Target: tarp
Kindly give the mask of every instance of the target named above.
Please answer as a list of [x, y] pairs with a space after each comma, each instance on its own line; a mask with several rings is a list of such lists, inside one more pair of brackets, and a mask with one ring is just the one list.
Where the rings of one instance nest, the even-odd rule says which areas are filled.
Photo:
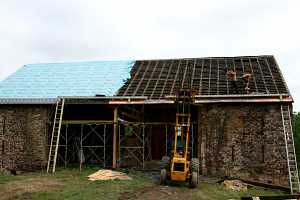
[[59, 96], [95, 96], [96, 94], [100, 95], [111, 96], [115, 95], [118, 90], [130, 76], [130, 71], [135, 62], [136, 61], [131, 60], [125, 61], [103, 61], [81, 62], [59, 63], [35, 64], [31, 64], [25, 65], [6, 79], [0, 82], [0, 98], [15, 99], [21, 98], [30, 99], [36, 98], [43, 99], [56, 98]]

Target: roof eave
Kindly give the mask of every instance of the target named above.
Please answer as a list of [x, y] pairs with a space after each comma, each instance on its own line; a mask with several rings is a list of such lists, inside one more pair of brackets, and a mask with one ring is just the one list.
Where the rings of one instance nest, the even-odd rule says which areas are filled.
[[58, 98], [0, 98], [0, 105], [13, 104], [42, 104], [46, 105], [48, 104], [52, 104], [56, 103], [57, 99]]
[[[276, 95], [210, 95], [212, 96], [206, 95], [199, 95], [195, 96], [194, 104], [209, 103], [262, 103], [275, 103], [286, 102], [293, 103], [294, 101], [292, 97], [290, 95], [286, 94], [280, 94]], [[171, 104], [175, 103], [175, 99], [174, 101], [175, 96], [168, 96], [164, 99], [148, 99], [142, 100], [142, 99], [130, 101], [122, 100], [113, 100], [109, 101], [109, 104]]]
[[[77, 96], [79, 97], [73, 96], [75, 97], [69, 97], [47, 98], [0, 98], [0, 105], [11, 104], [55, 104], [58, 98], [63, 98], [67, 100], [98, 100], [102, 101], [105, 100], [104, 104], [120, 105], [123, 104], [171, 104], [175, 103], [174, 96], [167, 96], [163, 99], [149, 99], [144, 96], [106, 96], [102, 97], [84, 96]], [[285, 94], [279, 94], [277, 95], [210, 95], [212, 96], [206, 95], [199, 95], [195, 96], [194, 104], [209, 103], [241, 103], [245, 102], [254, 103], [268, 103], [277, 102], [275, 103], [286, 102], [293, 103], [294, 101], [291, 95]]]

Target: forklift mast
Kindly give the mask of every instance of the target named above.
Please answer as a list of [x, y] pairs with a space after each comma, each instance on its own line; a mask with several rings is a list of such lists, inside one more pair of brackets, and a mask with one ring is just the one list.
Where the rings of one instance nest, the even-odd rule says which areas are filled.
[[177, 106], [176, 116], [175, 133], [175, 137], [173, 153], [175, 154], [179, 154], [185, 158], [186, 159], [187, 159], [189, 155], [188, 146], [189, 148], [190, 132], [190, 127], [191, 109], [191, 105], [193, 102], [193, 96], [191, 91], [187, 90], [180, 90], [177, 95], [175, 101], [175, 102]]

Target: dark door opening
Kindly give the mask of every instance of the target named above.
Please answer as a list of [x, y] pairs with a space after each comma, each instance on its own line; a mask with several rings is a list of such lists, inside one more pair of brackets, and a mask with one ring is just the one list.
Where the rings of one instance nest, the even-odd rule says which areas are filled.
[[151, 149], [152, 159], [155, 160], [159, 160], [166, 154], [165, 150], [166, 152], [165, 140], [166, 142], [165, 133], [165, 126], [161, 125], [157, 126], [153, 126], [152, 128], [151, 145]]

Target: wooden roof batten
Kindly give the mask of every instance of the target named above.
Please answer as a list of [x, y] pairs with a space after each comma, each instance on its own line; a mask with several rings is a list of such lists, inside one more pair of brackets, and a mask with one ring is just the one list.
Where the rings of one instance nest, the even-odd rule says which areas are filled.
[[[116, 96], [147, 96], [148, 98], [137, 102], [146, 104], [173, 103], [171, 97], [175, 95], [177, 90], [190, 88], [196, 92], [196, 102], [213, 102], [223, 99], [227, 102], [231, 100], [234, 102], [247, 102], [247, 98], [251, 102], [264, 102], [279, 102], [283, 101], [294, 102], [274, 56], [270, 55], [264, 55], [262, 56], [219, 57], [190, 58], [180, 59], [141, 60], [136, 62], [132, 69], [132, 77], [127, 84], [120, 89]], [[236, 84], [236, 91], [233, 87], [233, 84], [228, 84], [233, 81], [228, 79], [227, 72], [231, 70], [234, 71], [237, 77]], [[129, 101], [123, 100], [111, 100], [110, 103], [124, 103]], [[243, 77], [248, 74], [250, 77], [248, 82], [244, 81]], [[134, 101], [129, 102], [134, 104]]]

